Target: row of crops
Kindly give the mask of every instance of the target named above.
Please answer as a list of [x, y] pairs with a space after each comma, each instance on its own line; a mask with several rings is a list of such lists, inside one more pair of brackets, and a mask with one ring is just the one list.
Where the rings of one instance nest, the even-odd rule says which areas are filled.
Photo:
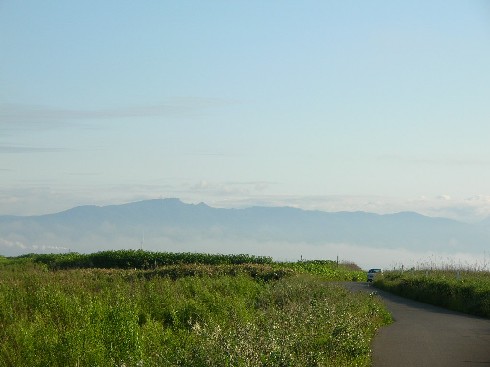
[[221, 254], [189, 253], [155, 252], [139, 250], [118, 250], [114, 251], [104, 251], [88, 254], [73, 253], [59, 254], [30, 254], [22, 256], [19, 258], [29, 259], [37, 263], [41, 263], [46, 265], [51, 269], [96, 268], [139, 269], [146, 269], [169, 265], [186, 264], [224, 265], [225, 264], [235, 265], [244, 264], [271, 264], [273, 260], [269, 257], [240, 254], [235, 254], [225, 255]]

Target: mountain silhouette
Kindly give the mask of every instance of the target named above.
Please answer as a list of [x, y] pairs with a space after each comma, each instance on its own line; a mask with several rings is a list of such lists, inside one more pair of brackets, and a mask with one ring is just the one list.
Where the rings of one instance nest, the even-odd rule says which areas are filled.
[[68, 250], [79, 252], [89, 252], [119, 248], [136, 248], [140, 246], [159, 251], [186, 249], [192, 244], [194, 250], [206, 252], [213, 250], [247, 253], [246, 243], [265, 244], [270, 242], [289, 244], [308, 244], [316, 246], [328, 243], [339, 243], [379, 249], [403, 249], [429, 251], [483, 253], [490, 241], [490, 223], [470, 224], [449, 219], [428, 217], [412, 212], [405, 212], [383, 215], [364, 212], [334, 212], [312, 211], [289, 207], [253, 207], [241, 209], [214, 208], [202, 203], [196, 205], [184, 203], [178, 199], [155, 199], [119, 205], [99, 206], [80, 206], [58, 213], [35, 216], [0, 216], [0, 255], [13, 256], [28, 252], [50, 252]]

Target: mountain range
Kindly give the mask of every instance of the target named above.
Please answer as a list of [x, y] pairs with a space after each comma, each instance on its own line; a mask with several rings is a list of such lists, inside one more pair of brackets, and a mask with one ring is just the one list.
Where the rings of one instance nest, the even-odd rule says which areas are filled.
[[[490, 242], [490, 221], [472, 224], [444, 218], [427, 217], [413, 212], [405, 212], [383, 215], [364, 212], [334, 212], [312, 211], [289, 207], [253, 207], [241, 209], [214, 208], [202, 203], [196, 205], [184, 203], [178, 199], [157, 199], [119, 205], [101, 206], [81, 206], [58, 213], [35, 216], [0, 216], [0, 255], [14, 256], [29, 252], [91, 252], [108, 249], [129, 248], [141, 248], [157, 251], [187, 251], [231, 253], [251, 253], [259, 251], [274, 257], [288, 256], [281, 252], [281, 246], [289, 251], [296, 246], [320, 247], [327, 244], [343, 244], [363, 249], [391, 250], [400, 249], [422, 252], [484, 254]], [[267, 253], [267, 247], [272, 243], [276, 244], [274, 249], [278, 254]]]

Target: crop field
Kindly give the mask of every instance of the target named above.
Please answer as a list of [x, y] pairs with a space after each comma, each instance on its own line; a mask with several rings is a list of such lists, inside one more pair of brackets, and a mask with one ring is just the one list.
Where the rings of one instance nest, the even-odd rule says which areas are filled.
[[[266, 259], [243, 256], [242, 261], [233, 262], [225, 256], [204, 256], [197, 262], [175, 260], [164, 265], [155, 264], [154, 258], [136, 268], [120, 251], [103, 255], [120, 260], [98, 267], [89, 267], [75, 254], [44, 256], [31, 255], [20, 258], [0, 258], [0, 366], [283, 366], [370, 366], [370, 343], [377, 329], [391, 320], [380, 300], [374, 295], [352, 293], [325, 280], [343, 276], [351, 271], [351, 279], [359, 270], [346, 269], [337, 270], [343, 266], [328, 262], [305, 265], [309, 268], [325, 267], [324, 276], [311, 274], [290, 264], [278, 264]], [[70, 255], [80, 266], [67, 266], [67, 259]], [[154, 255], [136, 251], [126, 255], [139, 255], [150, 257]]]
[[377, 277], [374, 283], [377, 287], [408, 298], [458, 311], [488, 318], [490, 318], [490, 272], [486, 271], [474, 271], [466, 269], [422, 269], [403, 271], [397, 270], [385, 272], [382, 276]]

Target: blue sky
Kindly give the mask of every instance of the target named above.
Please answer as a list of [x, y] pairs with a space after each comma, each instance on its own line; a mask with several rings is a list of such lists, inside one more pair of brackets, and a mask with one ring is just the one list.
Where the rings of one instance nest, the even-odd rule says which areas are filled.
[[287, 205], [320, 210], [363, 210], [381, 213], [409, 210], [473, 221], [490, 214], [490, 4], [486, 1], [156, 1], [5, 1], [0, 3], [0, 214], [36, 214], [52, 212], [83, 204], [106, 204], [161, 197], [178, 197], [187, 202], [205, 202], [213, 206]]

